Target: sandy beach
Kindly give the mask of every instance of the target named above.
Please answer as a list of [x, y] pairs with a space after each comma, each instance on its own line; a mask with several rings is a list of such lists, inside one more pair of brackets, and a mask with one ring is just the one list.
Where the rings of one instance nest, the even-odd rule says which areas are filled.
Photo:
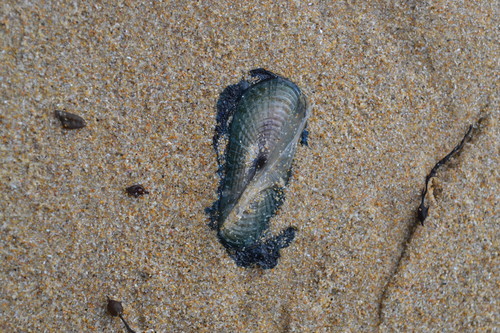
[[[460, 2], [263, 1], [242, 3], [225, 1], [109, 2], [6, 1], [0, 5], [1, 52], [0, 57], [0, 163], [0, 250], [0, 332], [125, 332], [122, 322], [106, 313], [107, 297], [123, 302], [125, 320], [138, 332], [494, 332], [500, 329], [499, 100], [499, 9], [492, 1]], [[298, 233], [273, 270], [237, 267], [208, 225], [206, 210], [217, 198], [217, 162], [212, 143], [216, 121], [216, 102], [224, 88], [241, 80], [253, 68], [265, 68], [297, 83], [313, 107], [308, 124], [309, 146], [298, 147], [285, 202], [271, 222], [272, 234], [294, 225]], [[458, 144], [471, 124], [475, 125], [472, 137], [430, 182], [428, 218], [423, 226], [415, 221], [425, 178], [435, 164]], [[84, 117], [87, 126], [78, 130], [65, 130], [54, 114], [59, 109]], [[127, 195], [124, 188], [141, 183], [150, 193], [137, 198]]]

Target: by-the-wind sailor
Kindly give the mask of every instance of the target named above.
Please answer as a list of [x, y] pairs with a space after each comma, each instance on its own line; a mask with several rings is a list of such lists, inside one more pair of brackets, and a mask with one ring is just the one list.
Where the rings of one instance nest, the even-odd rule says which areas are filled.
[[[289, 227], [276, 236], [268, 235], [269, 221], [284, 200], [284, 191], [290, 177], [293, 158], [299, 141], [305, 143], [307, 133], [305, 129], [309, 111], [305, 97], [294, 83], [264, 69], [251, 70], [252, 81], [243, 80], [237, 84], [227, 87], [221, 94], [217, 104], [218, 111], [216, 133], [214, 137], [214, 146], [217, 153], [221, 182], [219, 188], [219, 199], [210, 210], [213, 223], [217, 229], [219, 239], [239, 266], [247, 267], [256, 265], [265, 268], [274, 268], [280, 255], [280, 249], [288, 246], [295, 236], [295, 227]], [[220, 141], [225, 138], [227, 142], [223, 158], [219, 152]]]

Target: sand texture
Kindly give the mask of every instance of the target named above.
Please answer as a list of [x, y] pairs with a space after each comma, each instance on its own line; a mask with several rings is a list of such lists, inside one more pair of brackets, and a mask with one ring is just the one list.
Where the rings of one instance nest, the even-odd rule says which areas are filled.
[[[106, 296], [123, 302], [125, 319], [139, 332], [458, 332], [495, 332], [500, 330], [499, 94], [499, 6], [495, 1], [179, 1], [161, 2], [107, 1], [4, 1], [0, 6], [0, 134], [0, 229], [0, 332], [124, 332], [122, 322], [106, 313]], [[238, 82], [250, 69], [263, 67], [290, 79], [303, 89], [313, 107], [309, 124], [309, 147], [298, 147], [285, 203], [271, 221], [273, 233], [292, 225], [298, 228], [296, 239], [283, 252], [276, 269], [238, 268], [208, 226], [206, 210], [217, 198], [217, 160], [212, 146], [217, 100], [224, 87]], [[458, 145], [469, 125], [474, 124], [473, 137], [430, 183], [428, 217], [423, 227], [414, 222], [425, 177], [437, 161]], [[88, 126], [77, 130], [64, 130], [53, 112], [62, 109], [83, 116]], [[125, 187], [141, 183], [151, 193], [138, 198], [127, 196]]]

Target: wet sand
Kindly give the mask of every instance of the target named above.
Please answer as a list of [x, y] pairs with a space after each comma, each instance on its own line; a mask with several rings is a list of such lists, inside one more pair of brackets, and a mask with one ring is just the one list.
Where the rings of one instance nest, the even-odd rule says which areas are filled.
[[[411, 2], [389, 5], [385, 0], [366, 3], [293, 2], [248, 4], [202, 2], [78, 4], [39, 2], [33, 5], [7, 1], [0, 12], [1, 49], [1, 202], [0, 330], [6, 332], [110, 332], [123, 331], [123, 324], [106, 313], [106, 296], [123, 301], [126, 319], [136, 331], [189, 332], [495, 331], [500, 324], [499, 195], [499, 165], [498, 10], [490, 1], [462, 4], [451, 1], [425, 4]], [[271, 221], [273, 233], [292, 225], [299, 229], [295, 241], [284, 250], [277, 268], [270, 270], [237, 268], [209, 227], [205, 209], [216, 200], [217, 166], [212, 144], [218, 95], [227, 85], [237, 83], [250, 69], [262, 67], [295, 81], [314, 105], [309, 124], [309, 147], [298, 147], [285, 203]], [[473, 137], [431, 183], [429, 216], [424, 226], [413, 228], [426, 173], [459, 142], [470, 124], [476, 124]], [[53, 113], [59, 108], [84, 117], [88, 126], [79, 130], [65, 131]], [[139, 198], [128, 197], [124, 189], [140, 182], [151, 193]]]

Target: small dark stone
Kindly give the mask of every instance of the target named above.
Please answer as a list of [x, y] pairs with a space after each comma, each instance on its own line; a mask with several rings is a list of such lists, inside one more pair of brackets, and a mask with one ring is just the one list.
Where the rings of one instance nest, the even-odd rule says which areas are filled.
[[86, 126], [86, 124], [85, 120], [81, 117], [77, 115], [60, 110], [56, 110], [55, 112], [55, 116], [59, 119], [64, 129], [78, 129], [82, 128]]
[[126, 192], [129, 193], [127, 194], [136, 198], [149, 193], [142, 185], [138, 184], [137, 184], [126, 188]]
[[107, 309], [110, 315], [115, 316], [115, 317], [121, 315], [123, 312], [123, 307], [121, 303], [121, 302], [113, 300], [108, 297], [108, 300]]
[[135, 333], [135, 332], [128, 324], [123, 317], [123, 307], [121, 303], [121, 302], [113, 300], [108, 297], [108, 301], [107, 308], [109, 314], [115, 317], [119, 317], [122, 321], [125, 326], [128, 333]]

